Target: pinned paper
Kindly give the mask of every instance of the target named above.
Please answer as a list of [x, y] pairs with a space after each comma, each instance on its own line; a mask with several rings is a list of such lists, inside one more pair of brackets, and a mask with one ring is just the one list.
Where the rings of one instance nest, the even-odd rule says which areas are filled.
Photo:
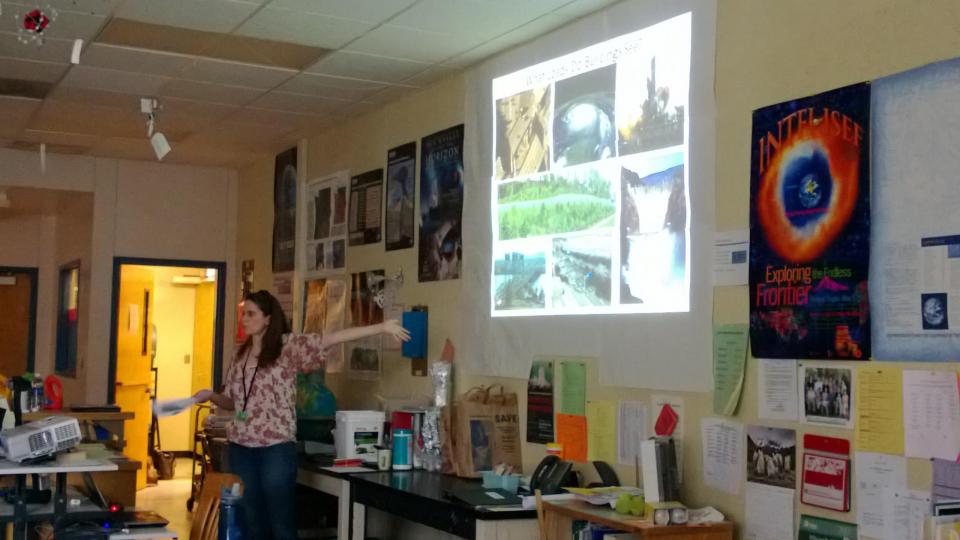
[[564, 414], [557, 414], [556, 423], [557, 442], [563, 446], [564, 459], [569, 461], [582, 462], [586, 462], [588, 450], [587, 445], [587, 424], [585, 416]]
[[677, 425], [679, 417], [670, 404], [664, 404], [661, 409], [655, 424], [655, 434], [658, 436], [672, 436]]
[[585, 362], [579, 361], [563, 361], [561, 364], [561, 395], [560, 412], [571, 415], [579, 415], [581, 416], [585, 414], [586, 378], [586, 366]]
[[856, 450], [899, 455], [903, 455], [904, 450], [903, 399], [902, 371], [897, 368], [858, 368], [855, 397], [856, 429]]
[[960, 397], [957, 389], [955, 372], [937, 371], [905, 370], [903, 374], [903, 401], [905, 444], [905, 453], [907, 457], [925, 458], [937, 458], [956, 461], [960, 452]]
[[588, 437], [588, 455], [590, 461], [602, 461], [613, 464], [617, 457], [617, 430], [616, 403], [608, 401], [591, 401], [586, 404]]
[[735, 413], [738, 406], [743, 385], [748, 339], [749, 327], [745, 324], [727, 324], [714, 327], [713, 348], [714, 395], [713, 402], [713, 413], [720, 415], [731, 416]]

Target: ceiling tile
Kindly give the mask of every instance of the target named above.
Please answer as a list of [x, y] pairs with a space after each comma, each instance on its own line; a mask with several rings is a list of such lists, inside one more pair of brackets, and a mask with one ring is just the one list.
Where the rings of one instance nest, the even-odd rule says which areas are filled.
[[263, 151], [265, 141], [271, 141], [272, 145], [276, 140], [282, 139], [288, 134], [294, 131], [285, 126], [278, 126], [258, 125], [256, 129], [252, 129], [250, 124], [226, 122], [185, 139], [181, 144], [186, 146], [196, 144], [204, 146], [216, 145], [232, 149], [251, 151]]
[[181, 115], [190, 115], [196, 117], [206, 123], [211, 124], [237, 112], [241, 108], [235, 105], [228, 105], [169, 97], [165, 97], [159, 100], [162, 107], [161, 117], [168, 113]]
[[19, 43], [16, 33], [0, 32], [0, 56], [27, 60], [64, 63], [69, 61], [72, 48], [72, 41], [48, 38], [40, 48], [33, 44]]
[[191, 60], [188, 56], [145, 49], [97, 43], [91, 43], [83, 52], [81, 58], [81, 65], [95, 67], [107, 68], [168, 77], [174, 77], [182, 70], [186, 68]]
[[144, 74], [78, 65], [71, 68], [61, 84], [68, 86], [77, 86], [143, 96], [150, 96], [157, 95], [161, 87], [170, 80], [168, 78]]
[[89, 148], [97, 144], [99, 137], [91, 134], [51, 131], [45, 131], [30, 129], [25, 129], [20, 137], [20, 140], [35, 143], [40, 143], [69, 146], [85, 147]]
[[271, 89], [281, 84], [298, 73], [295, 70], [265, 67], [248, 64], [201, 58], [196, 59], [180, 74], [180, 78], [238, 86], [263, 89]]
[[382, 105], [393, 101], [416, 90], [417, 89], [406, 87], [391, 87], [381, 91], [362, 101], [368, 104]]
[[357, 52], [430, 63], [441, 61], [471, 48], [485, 41], [487, 38], [472, 37], [464, 34], [448, 33], [438, 33], [392, 25], [383, 25], [373, 30], [345, 47], [346, 51]]
[[251, 15], [259, 6], [259, 2], [246, 2], [234, 0], [127, 0], [115, 12], [113, 16], [155, 24], [212, 32], [229, 33]]
[[[80, 12], [57, 11], [56, 17], [49, 24], [44, 33], [44, 37], [69, 40], [80, 39], [89, 40], [96, 36], [100, 29], [107, 21], [107, 17]], [[20, 27], [22, 19], [29, 11], [36, 8], [37, 4], [33, 2], [21, 2], [17, 4], [4, 0], [4, 16], [0, 21], [0, 31], [16, 33]]]
[[284, 111], [305, 114], [324, 115], [344, 106], [349, 101], [327, 99], [311, 96], [274, 91], [266, 94], [250, 105], [259, 108]]
[[19, 60], [8, 58], [0, 58], [0, 73], [5, 78], [48, 82], [52, 83], [58, 81], [68, 69], [69, 64], [64, 64]]
[[597, 11], [618, 1], [619, 0], [577, 0], [560, 7], [555, 14], [578, 18]]
[[[100, 139], [96, 145], [92, 147], [89, 154], [99, 156], [144, 161], [157, 161], [151, 145], [147, 137], [138, 138], [106, 137]], [[170, 155], [176, 152], [177, 145], [171, 142], [172, 149]]]
[[[390, 24], [409, 28], [472, 38], [482, 37], [481, 41], [486, 41], [556, 8], [556, 6], [547, 7], [541, 2], [524, 0], [522, 9], [518, 9], [517, 3], [513, 2], [498, 9], [491, 5], [497, 3], [492, 0], [422, 0], [410, 9], [394, 18]], [[503, 15], [510, 12], [510, 16]]]
[[0, 137], [11, 138], [17, 138], [19, 133], [24, 129], [31, 118], [41, 105], [42, 101], [38, 100], [8, 97], [0, 96]]
[[[54, 8], [59, 14], [76, 13], [101, 16], [109, 16], [122, 0], [47, 0], [42, 3], [43, 6], [49, 6]], [[37, 2], [32, 2], [28, 0], [5, 0], [5, 4], [17, 4], [25, 6], [35, 6]]]
[[280, 91], [321, 97], [350, 100], [362, 99], [386, 87], [385, 84], [359, 80], [345, 79], [309, 73], [303, 73], [293, 78], [277, 89]]
[[222, 144], [200, 144], [191, 140], [189, 140], [177, 145], [176, 149], [164, 158], [164, 163], [179, 163], [199, 166], [222, 167], [229, 167], [236, 168], [260, 159], [272, 158], [276, 153], [270, 152], [252, 152], [247, 149], [237, 149], [227, 148]]
[[286, 127], [292, 130], [297, 129], [310, 128], [321, 122], [324, 117], [316, 115], [303, 114], [251, 107], [240, 109], [237, 113], [230, 116], [228, 121], [232, 123], [238, 123], [254, 125], [268, 125], [276, 127]]
[[422, 72], [403, 81], [405, 85], [417, 87], [425, 87], [443, 78], [462, 71], [461, 69], [442, 65], [434, 65]]
[[139, 102], [140, 96], [73, 86], [67, 86], [60, 84], [48, 96], [48, 100], [60, 101], [74, 103], [132, 111], [139, 111]]
[[514, 45], [526, 42], [555, 30], [576, 19], [576, 17], [571, 15], [548, 14], [519, 27], [503, 35], [496, 40], [498, 42], [505, 42]]
[[375, 24], [354, 20], [326, 16], [276, 8], [268, 6], [242, 25], [235, 33], [242, 35], [334, 49], [339, 48], [374, 28]]
[[245, 105], [263, 94], [262, 90], [244, 87], [223, 85], [180, 79], [172, 79], [160, 89], [159, 95], [174, 97], [198, 101], [207, 101], [215, 103], [230, 105]]
[[306, 70], [309, 72], [389, 83], [398, 83], [423, 71], [431, 65], [426, 63], [352, 52], [337, 51], [322, 59]]
[[79, 133], [84, 133], [105, 136], [146, 137], [146, 123], [138, 111], [122, 111], [115, 109], [63, 102], [46, 101], [29, 126], [33, 130]]
[[273, 0], [269, 6], [297, 11], [356, 20], [370, 23], [379, 24], [387, 20], [415, 3], [417, 0], [352, 0], [348, 1], [338, 0]]

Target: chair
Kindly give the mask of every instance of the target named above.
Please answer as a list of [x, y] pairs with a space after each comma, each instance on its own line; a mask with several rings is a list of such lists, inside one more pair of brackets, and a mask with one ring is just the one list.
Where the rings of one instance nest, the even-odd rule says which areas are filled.
[[235, 475], [227, 473], [221, 473], [207, 472], [205, 476], [199, 499], [193, 510], [193, 516], [190, 535], [190, 540], [216, 540], [218, 535], [219, 513], [220, 493], [221, 487], [229, 487], [236, 483], [240, 483], [240, 479]]

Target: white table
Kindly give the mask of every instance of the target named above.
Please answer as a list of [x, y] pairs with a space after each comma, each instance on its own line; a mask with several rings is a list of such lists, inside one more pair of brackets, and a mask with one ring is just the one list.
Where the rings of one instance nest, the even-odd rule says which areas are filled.
[[298, 470], [297, 483], [338, 498], [338, 518], [337, 523], [338, 539], [349, 539], [351, 515], [350, 483], [344, 474], [355, 469], [352, 468], [314, 467], [312, 470], [302, 467]]
[[[13, 538], [18, 540], [27, 538], [28, 521], [49, 518], [53, 518], [55, 533], [61, 521], [70, 514], [84, 515], [107, 511], [89, 503], [73, 510], [67, 507], [67, 473], [85, 473], [114, 471], [118, 470], [117, 464], [108, 460], [94, 459], [72, 462], [53, 460], [45, 462], [29, 464], [20, 464], [0, 458], [0, 475], [16, 476], [16, 501], [13, 505], [12, 520], [14, 527]], [[30, 512], [24, 498], [24, 492], [26, 488], [26, 477], [33, 474], [51, 474], [56, 476], [56, 486], [52, 505], [39, 505], [40, 511]], [[9, 516], [0, 505], [0, 517]]]
[[178, 536], [176, 533], [165, 528], [146, 528], [142, 529], [131, 530], [124, 532], [111, 533], [109, 537], [112, 540], [166, 540], [170, 539], [177, 540]]

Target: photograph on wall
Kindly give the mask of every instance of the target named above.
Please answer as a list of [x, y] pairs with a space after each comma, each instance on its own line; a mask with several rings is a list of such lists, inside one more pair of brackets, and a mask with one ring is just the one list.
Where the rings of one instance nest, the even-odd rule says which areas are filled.
[[273, 244], [272, 267], [273, 272], [286, 272], [294, 270], [296, 235], [297, 151], [295, 147], [277, 155], [275, 159]]
[[[343, 329], [346, 309], [346, 296], [347, 284], [345, 279], [326, 279], [307, 280], [304, 287], [304, 302], [303, 319], [301, 328], [303, 333], [317, 333], [323, 335], [338, 331]], [[326, 365], [326, 372], [343, 372], [343, 348], [341, 344], [332, 348], [328, 352], [328, 357]]]
[[689, 275], [687, 259], [689, 229], [687, 215], [688, 203], [685, 184], [684, 152], [680, 150], [623, 160], [620, 170], [621, 196], [620, 243], [621, 270], [620, 304], [644, 304], [661, 307], [668, 311], [674, 309], [679, 299], [684, 297]]
[[349, 242], [350, 246], [377, 243], [381, 241], [381, 230], [383, 179], [383, 168], [365, 172], [352, 177], [350, 181], [349, 232]]
[[388, 150], [387, 173], [387, 185], [386, 189], [387, 197], [385, 223], [386, 251], [410, 248], [414, 246], [415, 222], [415, 186], [416, 164], [416, 142], [411, 142]]
[[796, 489], [796, 431], [789, 429], [751, 425], [747, 425], [747, 478], [748, 482], [760, 483], [783, 488]]
[[[337, 257], [335, 251], [337, 243], [343, 244], [346, 239], [346, 233], [344, 225], [344, 210], [338, 210], [338, 205], [345, 205], [346, 190], [350, 180], [346, 171], [329, 176], [308, 181], [305, 187], [302, 210], [305, 221], [301, 253], [304, 260], [304, 269], [307, 276], [323, 276], [342, 272], [345, 261], [343, 256]], [[338, 199], [345, 200], [341, 204]]]
[[873, 359], [889, 361], [955, 361], [960, 355], [960, 237], [960, 196], [954, 171], [960, 170], [960, 153], [956, 152], [954, 139], [943, 134], [953, 133], [960, 122], [960, 59], [951, 59], [875, 80], [872, 84], [872, 174], [874, 215], [884, 216], [873, 223], [870, 288], [872, 302]]
[[546, 171], [549, 166], [549, 156], [550, 150], [549, 139], [550, 113], [552, 102], [551, 86], [542, 86], [496, 100], [495, 108], [496, 118], [495, 122], [494, 161], [494, 179], [498, 180], [524, 176]]
[[500, 183], [497, 187], [497, 238], [501, 241], [606, 228], [613, 230], [615, 223], [616, 205], [615, 178], [619, 169], [612, 161], [596, 167], [570, 169], [557, 173], [553, 172], [514, 181]]
[[552, 240], [552, 252], [553, 260], [551, 278], [551, 299], [553, 308], [610, 305], [611, 299], [613, 237], [609, 234], [582, 234], [556, 237]]
[[871, 340], [868, 283], [870, 228], [869, 130], [870, 84], [864, 83], [759, 109], [753, 113], [750, 219], [750, 306], [751, 348], [755, 357], [869, 360]]
[[386, 278], [384, 269], [351, 274], [350, 301], [351, 326], [355, 327], [366, 326], [383, 322], [383, 298]]
[[462, 246], [461, 226], [463, 203], [463, 147], [464, 125], [460, 124], [421, 139], [420, 180], [420, 228], [418, 274], [420, 282], [437, 281], [460, 278]]
[[531, 443], [546, 444], [554, 441], [554, 361], [551, 359], [535, 358], [531, 365], [528, 381], [527, 404], [527, 419], [526, 440]]
[[653, 38], [646, 42], [652, 45], [643, 52], [617, 64], [616, 126], [618, 133], [619, 155], [623, 156], [635, 153], [682, 145], [685, 137], [685, 119], [689, 89], [690, 55], [690, 40], [660, 40]]
[[812, 366], [800, 364], [798, 378], [799, 392], [799, 402], [801, 406], [801, 418], [803, 422], [823, 424], [845, 428], [853, 428], [854, 417], [853, 374], [851, 368], [836, 368]]
[[498, 251], [494, 253], [494, 292], [493, 303], [496, 310], [511, 310], [537, 308], [543, 308], [546, 304], [546, 258], [545, 247], [536, 242], [515, 242], [507, 244], [500, 244]]
[[555, 82], [555, 100], [553, 116], [553, 168], [561, 168], [616, 157], [616, 128], [614, 118], [616, 83], [616, 64], [606, 66]]
[[347, 344], [348, 368], [348, 378], [358, 380], [377, 380], [381, 377], [382, 355], [382, 336], [378, 335], [352, 341]]

